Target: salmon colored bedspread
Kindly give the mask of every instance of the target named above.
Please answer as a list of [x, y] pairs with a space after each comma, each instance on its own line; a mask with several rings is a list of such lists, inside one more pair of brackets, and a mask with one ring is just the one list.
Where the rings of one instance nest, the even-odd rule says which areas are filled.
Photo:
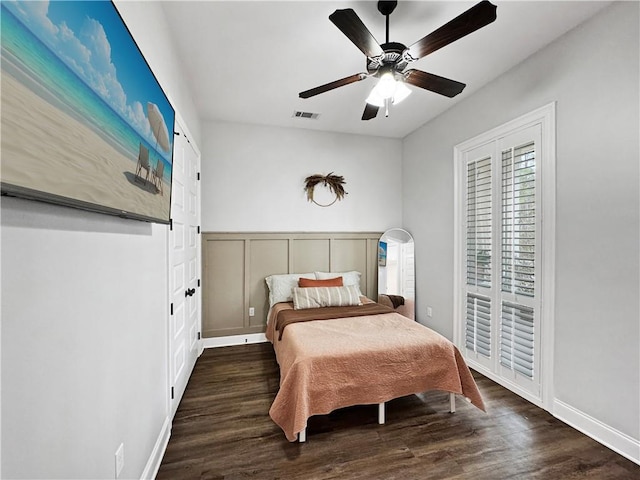
[[472, 375], [458, 350], [449, 340], [432, 330], [395, 312], [391, 313], [334, 320], [319, 320], [290, 324], [284, 333], [282, 340], [278, 340], [274, 326], [278, 311], [293, 308], [291, 303], [280, 303], [273, 307], [267, 326], [267, 338], [273, 343], [281, 373], [279, 391], [269, 411], [271, 418], [281, 427], [289, 441], [295, 441], [298, 433], [306, 428], [307, 419], [314, 415], [327, 414], [336, 409], [355, 405], [380, 403], [411, 394], [432, 390], [440, 390], [463, 395], [479, 408], [485, 410], [483, 402]]

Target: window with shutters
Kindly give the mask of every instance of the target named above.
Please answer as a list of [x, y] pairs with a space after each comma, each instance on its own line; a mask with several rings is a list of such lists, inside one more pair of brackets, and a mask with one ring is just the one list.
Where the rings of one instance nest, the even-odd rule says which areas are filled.
[[505, 369], [524, 376], [533, 382], [537, 379], [536, 362], [538, 354], [537, 328], [535, 318], [538, 309], [535, 295], [537, 218], [536, 211], [536, 145], [533, 141], [525, 144], [509, 148], [501, 152], [501, 263], [501, 292], [500, 338], [498, 348], [500, 355], [500, 365]]
[[[553, 337], [549, 334], [552, 312], [548, 307], [543, 311], [542, 298], [548, 296], [552, 303], [551, 283], [553, 263], [548, 261], [554, 251], [552, 231], [542, 231], [542, 216], [545, 211], [554, 219], [554, 196], [548, 193], [544, 199], [542, 193], [554, 190], [541, 188], [543, 180], [554, 183], [552, 146], [543, 144], [543, 140], [550, 142], [554, 139], [548, 134], [554, 110], [553, 106], [536, 122], [527, 116], [478, 137], [456, 147], [456, 272], [455, 339], [470, 366], [537, 404], [543, 406], [542, 378], [551, 374], [543, 370], [551, 358], [541, 359], [542, 342], [553, 342]], [[542, 262], [543, 248], [547, 248], [547, 262]], [[550, 355], [549, 348], [544, 348], [545, 354]], [[545, 175], [545, 168], [553, 172]]]
[[491, 318], [492, 254], [492, 210], [493, 206], [492, 177], [492, 157], [488, 155], [481, 155], [466, 163], [466, 202], [465, 206], [466, 224], [466, 247], [465, 251], [466, 263], [466, 286], [465, 346], [468, 352], [473, 352], [479, 362], [488, 363], [492, 357], [491, 338], [492, 331]]

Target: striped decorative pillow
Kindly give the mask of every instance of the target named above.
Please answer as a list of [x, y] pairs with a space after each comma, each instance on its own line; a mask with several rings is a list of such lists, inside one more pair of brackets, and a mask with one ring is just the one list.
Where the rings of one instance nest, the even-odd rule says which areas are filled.
[[338, 272], [340, 273], [332, 272], [315, 272], [316, 279], [321, 280], [328, 279], [340, 276], [343, 277], [343, 285], [346, 286], [353, 285], [357, 286], [360, 292], [360, 287], [361, 273], [357, 271], [349, 271], [347, 272]]
[[336, 306], [346, 306], [361, 305], [359, 289], [355, 286], [351, 286], [335, 287], [306, 287], [308, 288], [296, 287], [293, 290], [293, 297], [294, 309], [298, 310], [303, 309]]

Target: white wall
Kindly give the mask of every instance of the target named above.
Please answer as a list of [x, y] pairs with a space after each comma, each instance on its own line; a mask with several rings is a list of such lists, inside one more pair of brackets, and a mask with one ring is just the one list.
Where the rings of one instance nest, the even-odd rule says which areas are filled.
[[14, 199], [3, 198], [2, 203], [2, 441], [3, 478], [114, 478], [114, 453], [121, 441], [125, 444], [125, 474], [129, 477], [140, 476], [167, 414], [166, 331], [166, 227], [130, 221]]
[[[1, 205], [2, 397], [2, 478], [115, 478], [114, 454], [119, 444], [124, 441], [125, 464], [121, 478], [141, 478], [168, 416], [167, 353], [167, 227], [23, 200], [3, 197]], [[199, 136], [200, 125], [179, 67], [180, 62], [167, 43], [166, 24], [160, 3], [118, 3], [118, 7], [161, 84], [195, 137]]]
[[[380, 231], [401, 224], [401, 152], [402, 144], [400, 140], [313, 131], [297, 129], [214, 122], [203, 124], [202, 207], [202, 223], [204, 231]], [[314, 174], [328, 174], [332, 172], [345, 177], [347, 196], [330, 207], [322, 208], [307, 201], [303, 188], [305, 177]]]
[[[557, 187], [555, 349], [555, 397], [579, 413], [586, 414], [636, 441], [640, 438], [640, 364], [639, 257], [640, 203], [639, 180], [639, 3], [622, 1], [608, 8], [405, 139], [403, 181], [404, 223], [416, 239], [418, 317], [451, 339], [453, 298], [453, 146], [550, 102], [557, 101]], [[434, 318], [426, 319], [426, 305], [433, 306]]]

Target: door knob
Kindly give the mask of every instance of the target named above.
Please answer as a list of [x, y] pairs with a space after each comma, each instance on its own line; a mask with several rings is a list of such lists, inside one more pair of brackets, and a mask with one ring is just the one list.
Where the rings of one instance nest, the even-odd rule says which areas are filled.
[[190, 296], [192, 296], [195, 292], [196, 291], [195, 288], [191, 288], [193, 289], [187, 289], [185, 292], [185, 297]]

